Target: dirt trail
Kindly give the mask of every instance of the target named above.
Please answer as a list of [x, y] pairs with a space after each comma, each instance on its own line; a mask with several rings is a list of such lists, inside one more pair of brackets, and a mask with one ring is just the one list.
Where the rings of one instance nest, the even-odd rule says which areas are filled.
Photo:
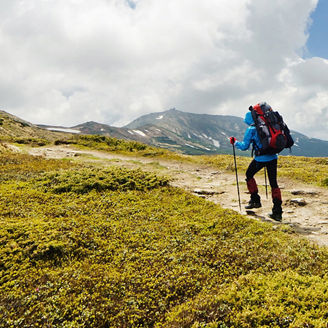
[[[29, 153], [33, 155], [40, 155], [49, 158], [66, 158], [73, 157], [83, 161], [94, 161], [107, 165], [117, 165], [132, 168], [140, 167], [172, 178], [172, 185], [179, 187], [219, 204], [223, 207], [235, 210], [239, 212], [239, 208], [235, 175], [223, 171], [219, 171], [207, 165], [199, 165], [156, 159], [126, 156], [95, 151], [88, 151], [76, 150], [68, 146], [54, 146], [45, 148], [30, 148]], [[278, 182], [282, 191], [283, 203], [283, 223], [292, 226], [296, 233], [300, 234], [319, 244], [328, 246], [328, 190], [320, 187], [311, 186], [279, 177], [278, 171]], [[249, 196], [246, 192], [246, 186], [243, 176], [239, 175], [242, 209], [241, 213], [262, 221], [266, 221], [276, 225], [281, 224], [268, 218], [272, 205], [270, 191], [268, 186], [268, 200], [266, 196], [263, 173], [259, 172], [256, 176], [262, 200], [262, 208], [247, 213], [243, 206], [248, 203]]]

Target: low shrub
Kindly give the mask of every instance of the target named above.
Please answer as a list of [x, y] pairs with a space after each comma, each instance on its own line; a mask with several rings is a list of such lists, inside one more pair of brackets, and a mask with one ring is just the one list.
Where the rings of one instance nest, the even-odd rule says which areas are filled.
[[282, 272], [276, 272], [268, 275], [253, 273], [240, 277], [231, 284], [224, 284], [211, 290], [206, 290], [200, 293], [196, 298], [181, 305], [172, 310], [164, 326], [173, 327], [218, 327], [222, 324], [226, 327], [287, 327], [294, 328], [303, 327], [322, 328], [327, 327], [328, 313], [328, 283], [327, 276], [322, 277], [314, 276], [304, 276], [290, 270]]
[[69, 139], [59, 139], [55, 141], [55, 145], [66, 144], [70, 144], [81, 147], [98, 150], [131, 154], [142, 156], [153, 157], [163, 157], [181, 159], [182, 156], [174, 153], [167, 150], [154, 147], [144, 144], [139, 142], [126, 140], [113, 138], [107, 136], [95, 135], [76, 135]]
[[326, 178], [322, 180], [322, 185], [324, 186], [328, 186], [328, 178]]
[[42, 186], [44, 191], [50, 191], [56, 193], [72, 192], [84, 194], [93, 190], [99, 191], [112, 190], [112, 191], [117, 190], [123, 191], [130, 190], [148, 190], [168, 185], [168, 180], [165, 178], [160, 178], [151, 173], [146, 173], [140, 170], [129, 170], [122, 168], [113, 167], [105, 169], [85, 168], [78, 170], [71, 170], [59, 172], [48, 173], [37, 179], [37, 182]]
[[13, 140], [14, 142], [19, 144], [30, 145], [34, 147], [40, 146], [44, 146], [51, 143], [48, 140], [44, 139], [28, 137], [26, 138], [14, 138]]

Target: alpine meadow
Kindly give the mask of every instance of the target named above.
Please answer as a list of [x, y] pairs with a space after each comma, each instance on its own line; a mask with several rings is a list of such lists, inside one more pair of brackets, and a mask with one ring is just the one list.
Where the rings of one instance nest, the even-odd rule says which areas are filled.
[[0, 328], [328, 328], [328, 0], [0, 0]]
[[[120, 140], [105, 136], [72, 135], [49, 132], [37, 135], [35, 131], [28, 136], [17, 135], [3, 137], [0, 146], [0, 244], [0, 326], [5, 328], [18, 327], [189, 327], [197, 328], [284, 327], [328, 327], [328, 250], [299, 232], [292, 223], [292, 218], [279, 223], [241, 214], [237, 210], [220, 206], [220, 192], [216, 202], [206, 196], [202, 197], [179, 185], [178, 176], [186, 173], [187, 167], [200, 175], [192, 181], [202, 184], [204, 168], [211, 170], [214, 185], [221, 176], [226, 179], [234, 175], [233, 159], [231, 155], [196, 156], [184, 155], [132, 141]], [[279, 175], [286, 185], [283, 195], [286, 200], [290, 195], [288, 183], [326, 192], [328, 184], [328, 158], [315, 158], [280, 156], [279, 161]], [[251, 158], [238, 156], [238, 174], [243, 176]], [[7, 126], [8, 117], [3, 120], [3, 128]], [[231, 188], [236, 191], [236, 185], [232, 183]]]

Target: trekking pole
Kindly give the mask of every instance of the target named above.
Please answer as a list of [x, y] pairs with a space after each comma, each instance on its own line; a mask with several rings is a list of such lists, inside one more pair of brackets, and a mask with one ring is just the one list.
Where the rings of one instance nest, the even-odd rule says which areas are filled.
[[235, 146], [233, 143], [232, 147], [233, 145], [233, 151], [234, 161], [235, 167], [236, 177], [237, 187], [238, 197], [239, 203], [240, 213], [241, 211], [241, 204], [240, 195], [239, 186], [238, 177], [237, 168], [236, 159], [235, 150]]
[[264, 171], [265, 181], [266, 197], [267, 200], [268, 198], [268, 193], [267, 184], [267, 180], [266, 167], [264, 167]]

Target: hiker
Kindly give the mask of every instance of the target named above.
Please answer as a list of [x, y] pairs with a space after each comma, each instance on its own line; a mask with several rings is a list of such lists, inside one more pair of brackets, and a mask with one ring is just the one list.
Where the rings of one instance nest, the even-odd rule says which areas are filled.
[[[277, 166], [278, 154], [270, 154], [260, 155], [255, 152], [255, 156], [248, 168], [246, 172], [246, 176], [247, 188], [251, 195], [249, 203], [245, 207], [246, 209], [261, 208], [261, 199], [258, 190], [257, 184], [254, 178], [254, 175], [263, 168], [266, 167], [271, 188], [273, 205], [272, 212], [269, 216], [276, 221], [281, 221], [283, 212], [281, 207], [282, 203], [281, 192], [277, 182]], [[246, 113], [244, 121], [249, 126], [245, 133], [243, 142], [237, 141], [234, 137], [230, 137], [230, 143], [243, 151], [248, 150], [252, 143], [254, 149], [261, 149], [262, 145], [253, 119], [251, 111]], [[269, 106], [271, 111], [271, 107], [265, 103], [265, 106]]]

